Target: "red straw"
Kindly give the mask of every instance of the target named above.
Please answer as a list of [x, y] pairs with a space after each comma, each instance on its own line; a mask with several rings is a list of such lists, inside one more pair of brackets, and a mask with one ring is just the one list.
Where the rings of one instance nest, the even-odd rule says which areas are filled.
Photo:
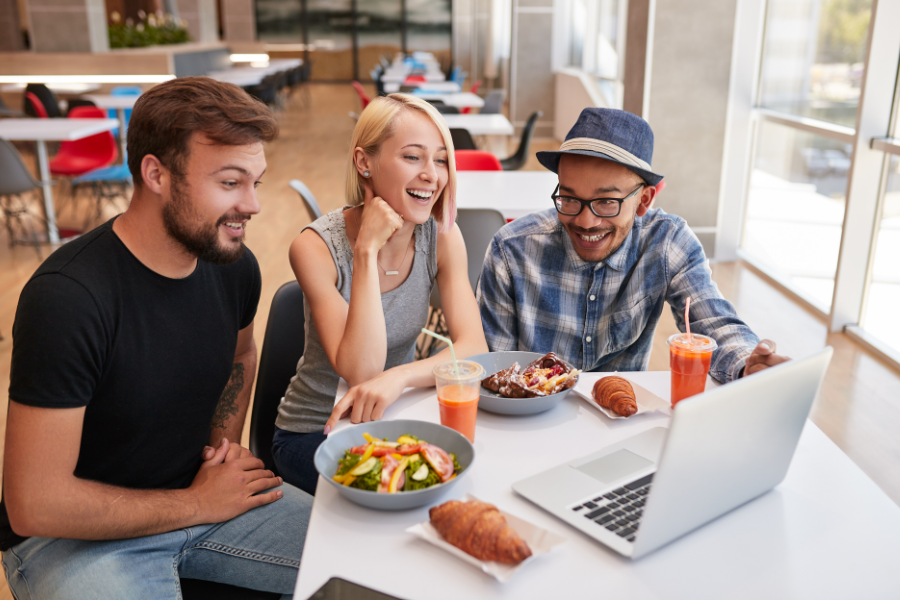
[[691, 299], [688, 296], [686, 300], [685, 313], [685, 325], [689, 343], [692, 343], [692, 336], [690, 331], [689, 318], [689, 311]]

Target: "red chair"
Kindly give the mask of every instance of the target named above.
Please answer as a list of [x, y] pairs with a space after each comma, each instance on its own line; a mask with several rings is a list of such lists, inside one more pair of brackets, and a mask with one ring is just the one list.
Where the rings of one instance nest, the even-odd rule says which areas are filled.
[[412, 76], [407, 76], [404, 82], [404, 85], [412, 85], [417, 84], [426, 83], [426, 78], [422, 75], [410, 75]]
[[[117, 159], [118, 151], [116, 142], [110, 130], [78, 140], [61, 142], [59, 152], [50, 162], [50, 172], [55, 175], [75, 177], [96, 169], [111, 165]], [[68, 118], [107, 118], [106, 112], [102, 108], [81, 106], [73, 108]]]
[[455, 150], [456, 171], [503, 171], [502, 166], [498, 158], [490, 152], [478, 150]]
[[39, 118], [49, 118], [46, 110], [44, 106], [39, 99], [34, 93], [30, 92], [25, 92], [26, 100], [30, 103], [31, 107], [35, 114]]
[[362, 106], [363, 111], [371, 101], [371, 100], [367, 95], [362, 85], [357, 81], [352, 81], [351, 84], [355, 89], [360, 99]]
[[[482, 80], [477, 80], [472, 86], [469, 93], [476, 94], [482, 83]], [[460, 110], [460, 114], [469, 114], [471, 111], [471, 107], [465, 107]]]

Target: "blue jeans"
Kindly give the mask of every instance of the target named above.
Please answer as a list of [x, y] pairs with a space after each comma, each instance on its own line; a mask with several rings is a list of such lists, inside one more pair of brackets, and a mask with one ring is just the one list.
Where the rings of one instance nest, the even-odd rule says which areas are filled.
[[278, 473], [286, 482], [299, 488], [314, 496], [318, 479], [318, 473], [314, 465], [313, 458], [318, 447], [327, 439], [326, 435], [320, 432], [306, 433], [297, 433], [276, 428], [273, 438], [272, 454]]
[[196, 526], [156, 535], [125, 540], [91, 541], [50, 538], [29, 538], [1, 554], [10, 589], [17, 600], [146, 599], [181, 599], [180, 577], [225, 583], [246, 588], [285, 594], [288, 599], [293, 592], [312, 506], [312, 497], [290, 485], [282, 485], [283, 497], [273, 503], [256, 508], [224, 523]]

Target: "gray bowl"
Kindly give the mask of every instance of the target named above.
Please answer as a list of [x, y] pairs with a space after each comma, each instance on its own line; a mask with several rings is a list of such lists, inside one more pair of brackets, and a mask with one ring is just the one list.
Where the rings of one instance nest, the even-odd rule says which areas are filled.
[[[508, 415], [529, 415], [544, 412], [556, 406], [570, 392], [571, 388], [555, 394], [530, 398], [505, 398], [487, 389], [482, 386], [480, 391], [479, 408], [494, 413]], [[479, 363], [485, 370], [485, 378], [511, 366], [516, 362], [523, 368], [530, 363], [542, 357], [543, 353], [512, 351], [504, 351], [481, 354], [466, 359]], [[570, 364], [563, 361], [570, 368], [574, 368]]]
[[[454, 430], [439, 424], [410, 420], [395, 420], [391, 421], [376, 421], [360, 424], [331, 435], [319, 447], [314, 456], [314, 463], [317, 470], [329, 484], [335, 487], [342, 496], [357, 504], [379, 510], [401, 510], [410, 509], [433, 503], [462, 479], [471, 469], [475, 459], [474, 448], [467, 438]], [[395, 440], [402, 435], [411, 434], [456, 455], [459, 464], [464, 468], [455, 478], [445, 483], [421, 490], [386, 494], [344, 486], [331, 479], [337, 471], [338, 462], [344, 455], [345, 450], [365, 444], [364, 432], [380, 439]]]

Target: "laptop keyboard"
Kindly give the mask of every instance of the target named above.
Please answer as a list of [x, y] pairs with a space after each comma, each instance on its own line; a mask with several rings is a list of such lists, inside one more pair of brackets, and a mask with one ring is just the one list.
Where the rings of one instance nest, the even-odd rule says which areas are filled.
[[583, 512], [584, 517], [591, 520], [630, 542], [634, 541], [636, 533], [639, 528], [645, 502], [654, 474], [650, 474], [622, 487], [592, 499], [572, 508], [576, 512]]

